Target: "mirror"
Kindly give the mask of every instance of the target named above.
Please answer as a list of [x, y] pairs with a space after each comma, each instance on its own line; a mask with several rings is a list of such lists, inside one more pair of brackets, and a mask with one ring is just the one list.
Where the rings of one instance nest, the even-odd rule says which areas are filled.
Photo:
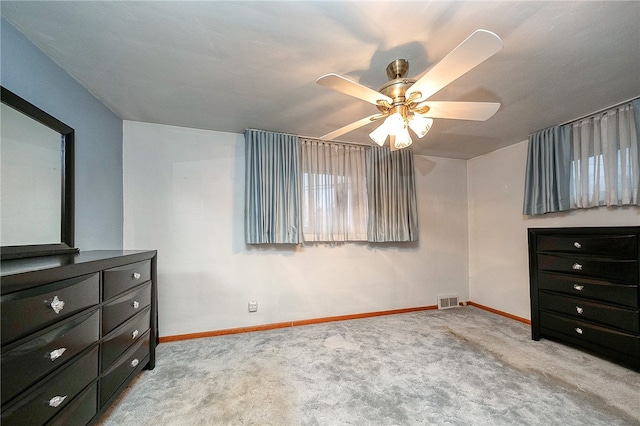
[[65, 124], [3, 87], [1, 91], [0, 118], [1, 122], [0, 141], [0, 253], [1, 259], [9, 259], [57, 254], [77, 251], [73, 246], [73, 200], [74, 130]]

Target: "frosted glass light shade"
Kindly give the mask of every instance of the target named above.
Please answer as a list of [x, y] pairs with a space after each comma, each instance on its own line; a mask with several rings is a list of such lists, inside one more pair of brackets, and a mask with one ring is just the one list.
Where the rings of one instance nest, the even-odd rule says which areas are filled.
[[390, 144], [393, 144], [392, 149], [399, 149], [408, 147], [413, 143], [408, 129], [411, 128], [419, 138], [424, 137], [431, 127], [433, 122], [432, 118], [426, 118], [414, 112], [408, 120], [400, 113], [396, 112], [388, 116], [381, 125], [369, 134], [370, 138], [379, 145], [383, 146], [388, 136], [390, 137]]
[[410, 136], [409, 132], [407, 128], [403, 128], [399, 133], [396, 133], [395, 138], [395, 143], [394, 145], [396, 149], [406, 148], [412, 144], [412, 140]]
[[402, 132], [406, 127], [404, 118], [401, 114], [396, 112], [390, 115], [385, 121], [385, 125], [389, 134], [396, 135]]
[[369, 137], [380, 146], [383, 146], [388, 135], [387, 126], [386, 127], [386, 122], [383, 122], [382, 124], [369, 134]]
[[415, 112], [409, 121], [409, 126], [418, 137], [421, 138], [425, 136], [430, 129], [433, 123], [433, 119], [424, 117], [416, 113]]

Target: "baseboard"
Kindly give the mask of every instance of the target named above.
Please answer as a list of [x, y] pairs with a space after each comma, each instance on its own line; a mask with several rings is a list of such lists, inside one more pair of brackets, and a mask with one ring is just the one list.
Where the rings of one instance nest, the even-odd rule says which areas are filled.
[[[245, 327], [186, 334], [159, 337], [159, 343], [210, 337], [233, 334], [246, 333], [307, 325], [331, 322], [358, 319], [380, 316], [406, 313], [429, 310], [437, 310], [437, 305], [374, 312], [309, 319]], [[491, 308], [474, 302], [468, 301], [468, 305], [530, 325], [531, 321], [527, 319], [510, 314], [506, 312]]]
[[345, 315], [293, 321], [238, 328], [218, 330], [205, 332], [184, 334], [169, 336], [163, 336], [159, 338], [159, 343], [186, 340], [209, 337], [269, 330], [307, 325], [331, 322], [366, 318], [379, 316], [390, 315], [437, 309], [437, 305], [428, 306], [381, 311], [357, 314]]
[[516, 316], [503, 311], [488, 307], [474, 302], [468, 301], [467, 304], [487, 311], [496, 314], [530, 325], [531, 321], [525, 318]]

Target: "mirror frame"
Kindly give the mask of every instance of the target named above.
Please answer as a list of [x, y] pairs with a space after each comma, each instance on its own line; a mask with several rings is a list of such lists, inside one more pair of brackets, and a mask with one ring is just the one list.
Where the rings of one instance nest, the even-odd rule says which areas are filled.
[[61, 183], [61, 208], [60, 243], [27, 245], [1, 246], [0, 251], [1, 260], [31, 257], [44, 256], [68, 253], [75, 253], [79, 251], [74, 246], [74, 141], [74, 129], [65, 124], [4, 87], [1, 87], [0, 101], [34, 120], [61, 134], [61, 160], [62, 164]]

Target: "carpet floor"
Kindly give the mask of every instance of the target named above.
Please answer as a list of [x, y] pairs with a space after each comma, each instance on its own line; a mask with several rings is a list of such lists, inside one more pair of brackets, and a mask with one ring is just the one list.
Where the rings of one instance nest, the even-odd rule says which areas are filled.
[[102, 426], [126, 425], [479, 425], [640, 425], [640, 373], [549, 340], [531, 341], [529, 325], [469, 306], [449, 310], [427, 311], [159, 344], [155, 369], [141, 373], [99, 422]]

